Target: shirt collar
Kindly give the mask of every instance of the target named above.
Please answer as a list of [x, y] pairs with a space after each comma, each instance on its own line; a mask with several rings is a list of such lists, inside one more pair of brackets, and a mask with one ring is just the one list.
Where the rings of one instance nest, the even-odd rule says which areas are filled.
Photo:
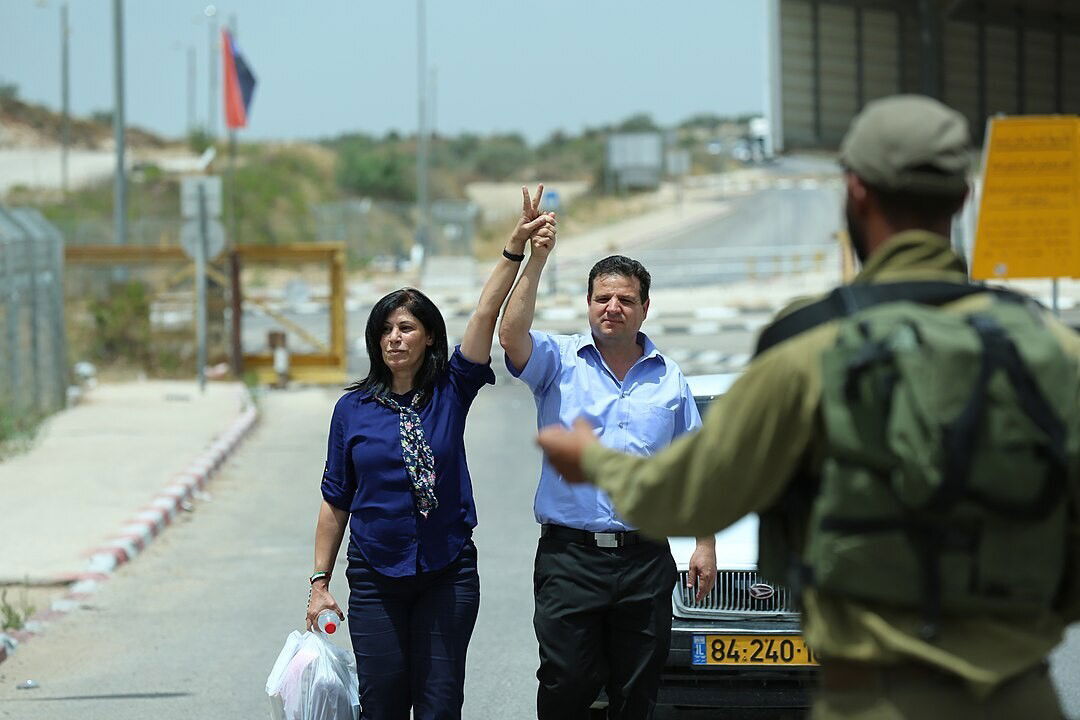
[[912, 230], [899, 233], [888, 240], [867, 262], [852, 282], [856, 284], [867, 284], [924, 279], [932, 279], [962, 282], [967, 282], [967, 271], [963, 259], [953, 251], [948, 238], [928, 231]]
[[[640, 331], [637, 334], [637, 342], [643, 348], [643, 353], [639, 361], [643, 361], [647, 359], [655, 357], [666, 365], [666, 360], [651, 339], [644, 333]], [[580, 356], [583, 350], [587, 347], [592, 347], [599, 355], [599, 350], [595, 344], [595, 340], [590, 329], [580, 335], [576, 352]]]

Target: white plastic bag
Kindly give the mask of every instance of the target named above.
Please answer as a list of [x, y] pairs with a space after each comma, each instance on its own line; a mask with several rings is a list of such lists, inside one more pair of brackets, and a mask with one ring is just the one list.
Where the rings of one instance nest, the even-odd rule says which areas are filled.
[[322, 633], [293, 631], [288, 637], [267, 680], [266, 689], [270, 702], [272, 720], [357, 720], [359, 713], [358, 681], [354, 656], [351, 652], [334, 644]]

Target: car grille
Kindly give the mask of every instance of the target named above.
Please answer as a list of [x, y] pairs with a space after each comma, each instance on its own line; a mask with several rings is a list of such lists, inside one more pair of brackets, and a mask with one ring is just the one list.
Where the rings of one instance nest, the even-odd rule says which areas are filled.
[[[791, 593], [785, 587], [765, 583], [754, 570], [719, 570], [714, 589], [699, 602], [695, 599], [695, 591], [686, 586], [688, 572], [682, 570], [679, 575], [679, 583], [674, 592], [674, 597], [677, 608], [687, 615], [707, 615], [728, 614], [751, 615], [780, 615], [797, 613]], [[774, 591], [771, 597], [758, 599], [751, 591], [753, 586], [768, 587]]]

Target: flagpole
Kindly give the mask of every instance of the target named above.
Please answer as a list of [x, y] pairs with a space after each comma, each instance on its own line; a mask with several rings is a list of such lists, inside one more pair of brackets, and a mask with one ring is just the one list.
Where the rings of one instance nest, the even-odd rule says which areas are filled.
[[[229, 160], [228, 179], [230, 200], [229, 205], [229, 235], [232, 246], [230, 254], [231, 338], [231, 363], [234, 375], [238, 379], [243, 376], [242, 329], [242, 290], [240, 280], [240, 261], [238, 247], [240, 243], [238, 189], [236, 177], [237, 143], [237, 129], [229, 126]], [[235, 14], [230, 14], [229, 25], [234, 39], [237, 33], [237, 20]]]
[[[240, 240], [238, 217], [238, 211], [236, 177], [237, 142], [237, 129], [229, 126], [229, 168], [230, 200], [230, 235], [233, 240], [234, 245], [239, 244]], [[234, 42], [237, 37], [237, 16], [231, 13], [229, 21], [230, 32]]]

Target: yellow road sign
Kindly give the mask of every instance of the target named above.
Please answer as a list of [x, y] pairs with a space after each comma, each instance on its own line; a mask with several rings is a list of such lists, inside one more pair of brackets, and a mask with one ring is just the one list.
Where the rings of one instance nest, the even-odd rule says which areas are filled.
[[975, 279], [1080, 277], [1080, 118], [1073, 116], [1025, 116], [997, 118], [991, 121], [984, 164], [984, 177], [971, 273]]

